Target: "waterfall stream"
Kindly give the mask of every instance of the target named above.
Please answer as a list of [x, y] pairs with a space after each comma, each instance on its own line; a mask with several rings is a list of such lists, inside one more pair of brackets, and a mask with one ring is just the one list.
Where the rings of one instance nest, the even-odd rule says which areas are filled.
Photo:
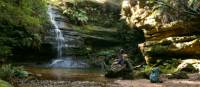
[[55, 11], [53, 11], [51, 6], [49, 6], [48, 11], [48, 15], [49, 13], [50, 20], [53, 25], [55, 29], [52, 30], [54, 31], [56, 35], [55, 40], [56, 38], [56, 44], [57, 54], [57, 58], [62, 58], [63, 54], [63, 50], [64, 46], [65, 42], [64, 44], [64, 39], [63, 35], [61, 31], [56, 23], [55, 19], [55, 15], [54, 14], [56, 13], [52, 13]]
[[[66, 53], [65, 50], [69, 47], [77, 43], [74, 42], [69, 40], [72, 40], [70, 39], [77, 40], [72, 38], [76, 36], [70, 36], [70, 34], [65, 34], [65, 35], [63, 34], [64, 30], [59, 29], [60, 25], [58, 24], [61, 22], [55, 19], [59, 17], [62, 15], [57, 13], [59, 12], [53, 8], [55, 7], [51, 6], [49, 6], [48, 9], [48, 13], [50, 21], [52, 24], [54, 28], [53, 28], [51, 33], [54, 33], [51, 35], [54, 35], [55, 39], [54, 37], [55, 41], [54, 39], [55, 44], [54, 45], [57, 51], [57, 57], [54, 59], [53, 60], [48, 66], [50, 67], [54, 67], [69, 68], [81, 68], [86, 66], [88, 65], [81, 60], [76, 58], [77, 57], [71, 56], [66, 56], [65, 53]], [[71, 31], [69, 32], [73, 32], [75, 31]]]

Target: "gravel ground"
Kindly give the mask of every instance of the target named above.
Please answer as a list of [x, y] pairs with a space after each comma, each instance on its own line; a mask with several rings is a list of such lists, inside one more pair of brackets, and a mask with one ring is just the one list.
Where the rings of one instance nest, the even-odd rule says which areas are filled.
[[87, 81], [83, 80], [79, 81], [74, 80], [72, 81], [53, 80], [22, 80], [20, 79], [16, 80], [16, 82], [18, 85], [18, 87], [200, 87], [200, 76], [197, 72], [197, 74], [190, 74], [189, 77], [191, 78], [187, 79], [170, 79], [164, 78], [166, 77], [161, 78], [163, 82], [164, 83], [151, 83], [148, 79], [144, 79], [126, 80], [112, 80], [102, 81], [104, 80]]
[[162, 83], [150, 83], [150, 81], [146, 79], [141, 79], [137, 80], [118, 80], [114, 82], [117, 83], [121, 85], [121, 87], [200, 87], [200, 81], [196, 81], [184, 80], [167, 80]]
[[121, 84], [115, 83], [110, 83], [112, 82], [105, 83], [107, 82], [102, 82], [86, 81], [58, 81], [54, 80], [56, 81], [52, 80], [31, 80], [27, 81], [21, 80], [17, 82], [18, 86], [19, 87], [123, 87], [119, 85]]
[[116, 80], [113, 82], [102, 82], [86, 81], [65, 81], [43, 80], [32, 80], [26, 81], [22, 80], [18, 81], [18, 87], [200, 87], [200, 81], [181, 80], [167, 80], [162, 83], [150, 83], [150, 81], [146, 79], [140, 79], [136, 80]]

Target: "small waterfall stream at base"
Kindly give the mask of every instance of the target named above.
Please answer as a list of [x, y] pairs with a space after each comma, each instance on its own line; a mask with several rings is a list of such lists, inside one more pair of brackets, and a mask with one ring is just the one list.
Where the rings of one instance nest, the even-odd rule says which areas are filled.
[[56, 17], [58, 17], [61, 15], [56, 13], [58, 13], [55, 9], [54, 11], [54, 7], [50, 5], [48, 7], [48, 13], [50, 21], [52, 24], [54, 28], [54, 29], [51, 30], [54, 32], [51, 32], [55, 34], [53, 34], [55, 37], [55, 45], [54, 45], [57, 51], [57, 58], [53, 60], [52, 61], [49, 65], [48, 63], [48, 67], [54, 67], [58, 68], [56, 67], [63, 68], [82, 68], [87, 66], [88, 65], [81, 60], [76, 58], [77, 57], [71, 56], [64, 56], [64, 51], [65, 47], [69, 47], [70, 46], [66, 43], [64, 42], [68, 40], [66, 39], [70, 39], [70, 37], [66, 38], [64, 38], [64, 36], [62, 32], [64, 30], [60, 30], [58, 24], [57, 25], [58, 21], [57, 22]]

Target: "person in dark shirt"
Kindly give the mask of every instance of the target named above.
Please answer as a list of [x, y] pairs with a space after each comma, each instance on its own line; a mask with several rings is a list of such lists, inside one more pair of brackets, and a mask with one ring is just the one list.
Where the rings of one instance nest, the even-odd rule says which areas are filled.
[[119, 63], [122, 67], [123, 65], [123, 69], [118, 72], [121, 73], [122, 78], [125, 79], [132, 79], [133, 66], [132, 65], [129, 60], [128, 55], [122, 48], [120, 51], [120, 53], [118, 57], [118, 65]]
[[109, 69], [105, 75], [107, 77], [111, 78], [118, 77], [122, 77], [124, 79], [131, 79], [132, 77], [132, 72], [133, 70], [132, 65], [129, 61], [128, 56], [124, 50], [122, 49], [120, 49], [120, 51], [118, 55], [117, 54], [117, 59], [111, 64], [110, 69], [110, 71]]
[[117, 64], [123, 65], [124, 64], [124, 60], [127, 56], [128, 58], [128, 56], [123, 49], [120, 49], [120, 53], [118, 55], [118, 60]]

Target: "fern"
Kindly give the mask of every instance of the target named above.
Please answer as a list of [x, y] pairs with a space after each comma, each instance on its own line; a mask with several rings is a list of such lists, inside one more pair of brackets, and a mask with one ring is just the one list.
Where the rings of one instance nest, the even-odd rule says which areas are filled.
[[[171, 22], [175, 20], [180, 20], [178, 19], [185, 20], [189, 18], [187, 17], [196, 17], [200, 16], [200, 8], [198, 7], [198, 3], [200, 3], [200, 1], [198, 0], [191, 0], [182, 2], [181, 0], [175, 0], [177, 1], [171, 0], [153, 0], [156, 5], [155, 5], [153, 10], [156, 11], [156, 10], [160, 10], [160, 11], [162, 15], [163, 19], [162, 21], [165, 22]], [[167, 17], [164, 17], [165, 16]]]
[[3, 65], [0, 69], [0, 77], [1, 79], [9, 81], [10, 80], [15, 77], [20, 78], [24, 78], [28, 77], [29, 73], [26, 71], [25, 71], [23, 67], [13, 67], [13, 66], [9, 64], [7, 65]]
[[63, 14], [67, 15], [71, 20], [72, 21], [76, 23], [76, 24], [80, 23], [83, 24], [87, 23], [88, 19], [88, 17], [86, 11], [81, 9], [76, 9], [76, 7], [72, 7], [74, 8], [68, 8], [63, 11]]

